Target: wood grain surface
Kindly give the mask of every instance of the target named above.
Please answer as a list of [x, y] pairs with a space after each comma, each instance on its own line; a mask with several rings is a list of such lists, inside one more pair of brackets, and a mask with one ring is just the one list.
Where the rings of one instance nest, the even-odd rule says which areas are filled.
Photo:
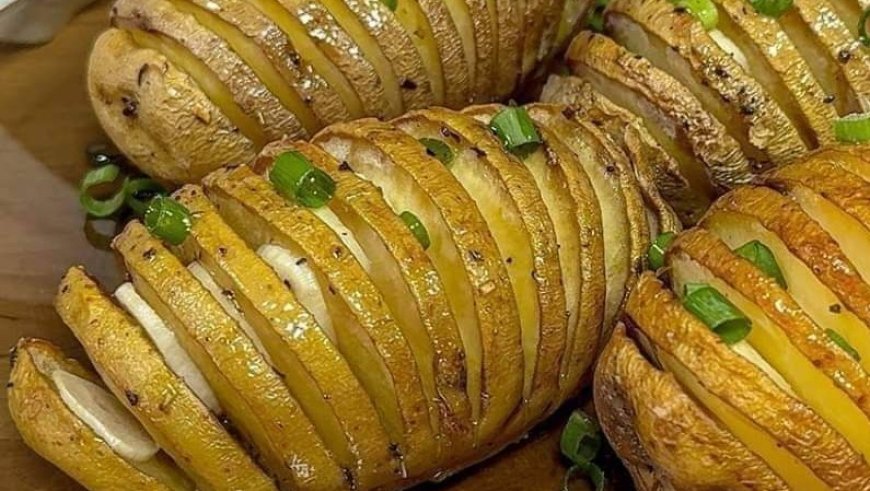
[[[58, 344], [69, 354], [83, 360], [83, 352], [56, 315], [51, 304], [60, 275], [72, 264], [83, 264], [108, 287], [115, 287], [121, 279], [114, 257], [89, 245], [83, 232], [85, 220], [78, 203], [78, 182], [88, 165], [85, 150], [89, 144], [106, 141], [86, 99], [85, 74], [88, 52], [97, 34], [107, 26], [108, 2], [99, 2], [83, 12], [50, 44], [32, 48], [0, 47], [0, 192], [0, 349], [4, 350], [0, 364], [0, 378], [5, 382], [9, 375], [8, 350], [21, 336], [44, 337]], [[480, 491], [560, 490], [565, 468], [558, 453], [558, 435], [565, 418], [563, 413], [541, 427], [526, 441], [490, 461], [441, 484], [424, 486], [428, 490]], [[19, 491], [80, 489], [75, 483], [30, 451], [21, 441], [10, 420], [4, 390], [0, 397], [0, 488]]]

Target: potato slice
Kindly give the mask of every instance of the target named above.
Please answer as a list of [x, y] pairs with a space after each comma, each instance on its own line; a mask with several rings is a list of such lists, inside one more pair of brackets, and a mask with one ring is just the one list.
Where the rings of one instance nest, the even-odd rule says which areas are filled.
[[521, 75], [523, 79], [521, 83], [525, 83], [536, 67], [537, 58], [540, 48], [543, 44], [544, 31], [546, 27], [545, 21], [549, 18], [550, 10], [549, 4], [552, 0], [525, 0], [525, 9], [521, 17], [524, 21], [523, 36], [522, 65]]
[[382, 189], [385, 198], [394, 212], [408, 210], [414, 213], [428, 230], [432, 244], [427, 252], [442, 280], [459, 327], [467, 358], [468, 391], [473, 421], [477, 422], [477, 437], [479, 442], [491, 442], [520, 403], [523, 379], [521, 333], [509, 279], [494, 240], [471, 198], [441, 163], [427, 154], [424, 147], [409, 135], [388, 124], [368, 120], [333, 126], [315, 138], [315, 142], [341, 161], [347, 162], [358, 175]]
[[444, 0], [454, 22], [458, 28], [463, 44], [469, 69], [472, 75], [473, 98], [469, 101], [480, 102], [488, 102], [492, 100], [494, 91], [493, 87], [496, 82], [497, 68], [498, 30], [497, 19], [491, 18], [490, 2], [496, 0]]
[[285, 375], [284, 380], [328, 447], [343, 467], [353, 470], [361, 487], [373, 488], [395, 479], [389, 445], [389, 439], [379, 420], [374, 406], [345, 360], [314, 319], [298, 302], [277, 276], [220, 217], [200, 188], [191, 186], [182, 189], [174, 196], [196, 216], [189, 238], [178, 251], [185, 260], [204, 268], [244, 315], [243, 320], [250, 325], [277, 370]]
[[[464, 107], [468, 102], [472, 94], [471, 76], [458, 29], [444, 0], [423, 0], [419, 2], [398, 2], [396, 14], [417, 45], [429, 73], [430, 81], [437, 104], [455, 108]], [[425, 37], [421, 38], [416, 27], [418, 23], [432, 38], [431, 47], [424, 48], [421, 44]], [[417, 20], [404, 21], [403, 16], [406, 10], [414, 15]]]
[[729, 40], [739, 47], [746, 60], [746, 66], [742, 67], [757, 80], [780, 106], [801, 134], [805, 144], [810, 148], [835, 142], [832, 123], [837, 116], [836, 106], [832, 98], [834, 94], [826, 92], [814, 77], [809, 65], [777, 21], [752, 9], [745, 8], [745, 2], [741, 0], [716, 0], [720, 14], [717, 29]]
[[[156, 178], [176, 182], [198, 179], [226, 162], [251, 160], [258, 148], [254, 140], [266, 140], [257, 124], [245, 125], [247, 118], [233, 102], [231, 96], [223, 98], [207, 91], [210, 86], [207, 80], [195, 80], [190, 74], [200, 73], [173, 60], [171, 51], [165, 54], [137, 46], [128, 32], [112, 28], [97, 39], [89, 61], [88, 74], [88, 92], [96, 114], [107, 134], [140, 169]], [[225, 110], [226, 104], [215, 104], [221, 99], [236, 111]], [[209, 142], [192, 135], [210, 135]], [[241, 115], [239, 120], [233, 119], [232, 114]]]
[[608, 6], [605, 25], [615, 40], [632, 52], [645, 57], [655, 66], [668, 73], [690, 90], [700, 102], [705, 110], [721, 122], [733, 138], [739, 142], [745, 155], [761, 167], [789, 162], [806, 150], [797, 130], [768, 93], [767, 89], [746, 74], [730, 55], [716, 44], [693, 14], [685, 9], [675, 9], [669, 0], [653, 0], [642, 2], [630, 0], [616, 0]]
[[[682, 222], [688, 225], [696, 223], [702, 213], [711, 204], [714, 191], [707, 175], [694, 176], [691, 169], [685, 170], [686, 164], [696, 168], [700, 165], [692, 157], [679, 150], [673, 140], [668, 139], [662, 144], [656, 139], [639, 116], [615, 104], [579, 77], [552, 75], [543, 89], [541, 100], [550, 103], [567, 104], [570, 111], [577, 112], [583, 117], [600, 125], [616, 144], [620, 145], [632, 161], [632, 166], [645, 195], [645, 200], [657, 209], [664, 210], [658, 216], [664, 230], [675, 230], [677, 226], [665, 210], [671, 205]], [[697, 185], [691, 185], [689, 177], [697, 179]]]
[[266, 175], [269, 171], [276, 155], [293, 149], [304, 154], [312, 164], [330, 175], [336, 183], [336, 194], [327, 207], [318, 210], [328, 210], [349, 229], [346, 233], [356, 237], [377, 266], [370, 269], [369, 274], [400, 324], [414, 333], [408, 339], [418, 361], [421, 379], [426, 396], [438, 406], [433, 423], [448, 439], [444, 443], [457, 446], [469, 444], [473, 434], [469, 402], [465, 389], [467, 374], [461, 337], [441, 280], [424, 250], [403, 221], [390, 208], [376, 187], [356, 176], [349, 165], [343, 165], [320, 148], [310, 144], [289, 144], [284, 142], [266, 147], [256, 163], [255, 170]]
[[522, 50], [524, 39], [524, 19], [523, 15], [524, 9], [524, 0], [491, 0], [489, 4], [495, 4], [495, 11], [496, 27], [494, 31], [497, 35], [496, 64], [496, 70], [493, 93], [495, 99], [504, 100], [516, 92], [522, 68]]
[[585, 15], [594, 4], [593, 0], [565, 0], [562, 12], [559, 21], [559, 26], [556, 34], [555, 43], [552, 51], [555, 54], [560, 52], [567, 47], [571, 40], [583, 27]]
[[870, 469], [861, 455], [853, 450], [846, 441], [812, 410], [780, 389], [764, 372], [723, 343], [712, 331], [682, 308], [675, 297], [651, 274], [645, 274], [627, 305], [627, 313], [654, 345], [657, 358], [674, 375], [681, 385], [719, 419], [739, 439], [761, 457], [790, 486], [799, 489], [859, 489], [870, 484]]
[[[7, 389], [10, 416], [26, 444], [41, 456], [58, 467], [88, 489], [97, 490], [115, 489], [119, 482], [144, 490], [192, 490], [194, 485], [162, 454], [154, 455], [156, 447], [144, 431], [120, 403], [99, 385], [97, 375], [87, 370], [74, 360], [65, 358], [60, 349], [49, 342], [36, 339], [21, 339], [13, 349], [10, 356], [12, 367]], [[93, 391], [94, 401], [102, 398], [102, 405], [89, 404], [89, 409], [106, 411], [99, 423], [107, 423], [112, 419], [116, 426], [114, 433], [121, 432], [126, 435], [122, 443], [135, 443], [137, 450], [147, 450], [147, 458], [139, 461], [126, 458], [117, 452], [122, 446], [110, 446], [105, 438], [113, 433], [97, 432], [72, 409], [64, 399], [57, 380], [64, 381], [70, 386]]]
[[618, 325], [598, 362], [595, 375], [595, 405], [601, 426], [617, 453], [630, 466], [650, 470], [656, 481], [671, 489], [728, 488], [748, 488], [770, 490], [784, 489], [786, 485], [765, 462], [687, 394], [672, 374], [656, 369], [644, 356], [626, 332], [625, 325]]
[[852, 447], [864, 455], [865, 459], [870, 455], [870, 441], [865, 436], [870, 433], [870, 378], [860, 365], [830, 339], [822, 328], [815, 324], [774, 280], [766, 276], [751, 263], [734, 255], [726, 245], [709, 232], [699, 229], [682, 235], [669, 250], [668, 262], [676, 291], [682, 291], [683, 285], [690, 283], [705, 283], [711, 285], [727, 298], [752, 321], [752, 328], [746, 340], [787, 382], [796, 395], [850, 442]]
[[439, 443], [435, 437], [429, 413], [432, 409], [422, 389], [417, 362], [411, 347], [426, 341], [416, 340], [408, 341], [406, 336], [418, 335], [398, 324], [375, 285], [334, 233], [307, 210], [289, 202], [276, 193], [270, 183], [246, 167], [241, 167], [215, 173], [205, 180], [206, 192], [215, 203], [223, 218], [252, 248], [270, 243], [304, 254], [321, 280], [337, 334], [338, 346], [376, 405], [387, 432], [402, 457], [410, 477], [430, 468], [435, 458]]
[[804, 59], [809, 65], [814, 75], [827, 94], [835, 98], [834, 102], [840, 115], [862, 112], [867, 109], [870, 99], [870, 66], [865, 49], [858, 40], [852, 37], [847, 26], [840, 19], [828, 0], [800, 0], [794, 2], [793, 6], [778, 19], [780, 24], [801, 53]]
[[[393, 124], [417, 139], [432, 138], [442, 140], [451, 147], [455, 157], [448, 167], [475, 203], [495, 240], [511, 281], [520, 319], [524, 359], [524, 395], [526, 416], [536, 419], [552, 404], [552, 399], [558, 391], [561, 360], [565, 349], [567, 309], [558, 256], [558, 245], [553, 222], [532, 174], [521, 161], [510, 156], [486, 125], [502, 107], [497, 105], [475, 107], [468, 115], [434, 108], [413, 113], [395, 120]], [[539, 151], [528, 159], [540, 161], [546, 159], [545, 151]]]
[[857, 144], [853, 145], [844, 145], [827, 148], [815, 153], [813, 158], [823, 159], [833, 163], [854, 174], [859, 176], [866, 181], [870, 181], [870, 166], [865, 164], [870, 164], [870, 145], [866, 144]]
[[[788, 263], [781, 269], [790, 270], [792, 263], [796, 263], [794, 274], [788, 270], [786, 280], [798, 302], [820, 325], [832, 328], [858, 349], [865, 367], [864, 353], [870, 353], [870, 333], [867, 328], [870, 305], [870, 285], [861, 278], [850, 260], [835, 241], [795, 203], [768, 188], [744, 188], [721, 199], [713, 208], [713, 212], [701, 224], [715, 233], [733, 249], [759, 236], [764, 244], [773, 243], [772, 249], [778, 258], [782, 256]], [[735, 222], [744, 222], [735, 226]], [[849, 314], [853, 314], [861, 323]]]
[[185, 348], [203, 372], [233, 423], [257, 449], [262, 461], [275, 476], [281, 488], [291, 489], [299, 483], [329, 489], [352, 488], [353, 482], [350, 473], [342, 469], [332, 458], [311, 423], [301, 410], [281, 379], [234, 320], [229, 316], [212, 296], [174, 256], [138, 222], [131, 222], [112, 244], [122, 257], [137, 290], [174, 331]]
[[[719, 189], [728, 188], [750, 181], [754, 173], [737, 143], [719, 122], [705, 111], [691, 93], [676, 80], [654, 67], [645, 59], [636, 57], [608, 38], [589, 32], [582, 32], [572, 43], [565, 57], [573, 73], [586, 80], [599, 92], [620, 106], [638, 115], [665, 150], [678, 159], [687, 178], [693, 185], [708, 179]], [[682, 150], [673, 153], [674, 147]]]
[[268, 140], [275, 139], [285, 135], [304, 136], [308, 134], [296, 115], [285, 107], [277, 97], [273, 95], [257, 75], [256, 71], [239, 56], [228, 42], [198, 22], [194, 16], [180, 10], [169, 0], [121, 0], [112, 7], [112, 20], [115, 25], [127, 29], [150, 33], [166, 39], [172, 44], [185, 48], [181, 52], [189, 53], [196, 61], [191, 60], [187, 62], [200, 67], [201, 71], [210, 73], [209, 77], [214, 76], [229, 90], [235, 102], [247, 116], [257, 122]]
[[218, 420], [188, 387], [186, 383], [170, 369], [144, 329], [137, 324], [102, 292], [94, 281], [80, 268], [71, 268], [62, 281], [56, 303], [59, 314], [80, 341], [111, 391], [135, 416], [164, 451], [171, 456], [200, 487], [207, 489], [235, 489], [243, 486], [264, 490], [275, 489], [273, 481], [260, 470], [238, 442], [234, 440]]

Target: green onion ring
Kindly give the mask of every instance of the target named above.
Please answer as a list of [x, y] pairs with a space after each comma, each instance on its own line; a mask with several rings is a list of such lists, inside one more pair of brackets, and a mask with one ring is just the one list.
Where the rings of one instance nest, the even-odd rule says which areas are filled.
[[870, 141], [870, 113], [856, 113], [837, 119], [834, 124], [835, 135], [838, 141], [846, 143], [862, 143]]
[[426, 147], [427, 154], [439, 160], [443, 164], [449, 168], [454, 160], [455, 156], [449, 145], [441, 140], [432, 138], [422, 138], [418, 141]]
[[648, 253], [648, 261], [651, 270], [655, 271], [661, 268], [665, 265], [665, 254], [668, 248], [676, 237], [675, 232], [665, 232], [658, 235], [649, 248]]
[[[125, 202], [130, 209], [138, 216], [144, 216], [148, 206], [148, 202], [156, 195], [165, 195], [166, 191], [164, 187], [152, 179], [148, 178], [137, 178], [129, 181], [126, 186], [126, 195]], [[146, 194], [148, 198], [143, 200], [140, 194]]]
[[562, 491], [570, 491], [570, 481], [576, 473], [581, 472], [591, 481], [594, 487], [595, 491], [603, 491], [606, 480], [603, 470], [599, 466], [592, 462], [587, 462], [580, 464], [575, 464], [570, 467], [563, 478], [563, 486]]
[[490, 125], [491, 130], [499, 137], [504, 147], [511, 153], [521, 158], [529, 155], [539, 148], [543, 141], [534, 123], [524, 107], [506, 107], [492, 118]]
[[783, 289], [788, 289], [787, 284], [782, 271], [779, 266], [773, 253], [770, 249], [758, 240], [753, 240], [733, 251], [739, 256], [751, 262], [766, 275], [774, 279]]
[[793, 7], [793, 0], [749, 0], [749, 2], [757, 12], [768, 17], [777, 18], [789, 10]]
[[125, 198], [126, 179], [119, 190], [110, 198], [105, 200], [100, 200], [95, 198], [90, 195], [90, 189], [96, 186], [113, 182], [119, 177], [120, 169], [117, 165], [109, 164], [91, 170], [85, 174], [80, 187], [80, 194], [79, 199], [82, 206], [90, 216], [101, 218], [107, 217], [115, 213], [123, 206]]
[[400, 214], [401, 220], [405, 223], [417, 240], [422, 246], [424, 250], [429, 248], [431, 244], [431, 240], [427, 230], [425, 227], [416, 215], [409, 211], [405, 211]]
[[602, 442], [600, 429], [595, 421], [581, 411], [576, 410], [569, 415], [569, 419], [561, 435], [560, 444], [560, 448], [563, 455], [576, 464], [593, 460], [600, 450]]
[[708, 31], [714, 29], [718, 25], [719, 19], [719, 13], [715, 4], [710, 0], [673, 0], [676, 6], [687, 10], [693, 14], [701, 23], [704, 29]]
[[868, 7], [863, 13], [859, 23], [858, 29], [860, 41], [866, 46], [870, 47], [870, 34], [868, 34], [867, 25], [870, 20], [870, 7]]
[[144, 223], [147, 229], [154, 235], [175, 246], [181, 245], [186, 239], [190, 232], [192, 225], [192, 215], [186, 207], [171, 197], [159, 195], [151, 200], [144, 214]]
[[384, 5], [392, 11], [396, 11], [398, 2], [398, 0], [381, 0]]
[[693, 314], [713, 331], [728, 345], [732, 345], [741, 341], [750, 333], [752, 325], [750, 320], [732, 303], [718, 291], [708, 284], [686, 284], [683, 303], [686, 309]]
[[288, 151], [277, 156], [268, 177], [280, 194], [308, 208], [319, 208], [326, 205], [332, 198], [336, 189], [335, 181], [325, 172], [313, 166], [309, 159], [299, 151]]
[[604, 21], [604, 13], [609, 3], [609, 0], [596, 0], [592, 8], [589, 9], [585, 21], [585, 28], [598, 33], [603, 33], [605, 28]]
[[848, 342], [848, 341], [837, 332], [829, 328], [825, 330], [825, 332], [829, 339], [842, 349], [848, 354], [857, 362], [861, 362], [861, 357], [857, 350], [852, 346]]

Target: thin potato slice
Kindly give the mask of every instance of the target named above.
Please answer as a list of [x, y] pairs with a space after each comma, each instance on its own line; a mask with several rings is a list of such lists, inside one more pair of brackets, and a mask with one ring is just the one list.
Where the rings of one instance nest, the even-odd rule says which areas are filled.
[[834, 143], [833, 127], [831, 123], [837, 116], [836, 106], [830, 96], [835, 95], [826, 92], [814, 77], [808, 64], [776, 19], [758, 13], [755, 9], [747, 8], [744, 0], [716, 0], [720, 13], [717, 29], [738, 46], [746, 59], [745, 70], [756, 78], [789, 117], [802, 136], [806, 145], [811, 148]]
[[646, 274], [626, 306], [628, 314], [654, 345], [657, 357], [685, 388], [712, 412], [739, 438], [762, 457], [789, 485], [798, 489], [859, 489], [870, 484], [870, 471], [865, 460], [846, 441], [812, 410], [780, 389], [764, 372], [723, 343], [712, 331], [682, 308], [675, 297], [651, 274]]
[[439, 443], [434, 435], [429, 413], [431, 409], [422, 389], [416, 360], [410, 347], [421, 341], [406, 339], [414, 333], [402, 329], [393, 317], [380, 293], [357, 261], [333, 232], [309, 211], [282, 198], [267, 181], [245, 166], [214, 173], [205, 181], [206, 193], [215, 204], [223, 218], [252, 248], [271, 243], [292, 251], [301, 251], [315, 269], [322, 283], [338, 335], [338, 346], [365, 387], [378, 410], [386, 430], [402, 456], [408, 475], [414, 476], [430, 467], [436, 456]]
[[341, 161], [348, 163], [358, 175], [380, 187], [394, 212], [410, 210], [419, 218], [429, 233], [432, 245], [427, 251], [442, 279], [465, 346], [468, 375], [468, 391], [474, 421], [478, 423], [476, 436], [480, 443], [491, 442], [520, 403], [523, 377], [521, 336], [516, 306], [507, 274], [496, 245], [473, 201], [446, 168], [437, 160], [427, 155], [425, 148], [412, 137], [390, 125], [371, 120], [335, 125], [315, 138], [315, 142]]
[[[583, 31], [572, 43], [565, 57], [573, 73], [588, 81], [596, 90], [617, 104], [638, 115], [666, 150], [681, 148], [683, 157], [677, 157], [689, 181], [694, 184], [708, 179], [720, 190], [748, 182], [759, 169], [753, 170], [737, 143], [719, 122], [705, 111], [691, 93], [676, 80], [651, 65], [649, 61], [634, 56], [607, 37]], [[667, 145], [668, 140], [674, 141], [676, 145]]]
[[870, 378], [861, 366], [827, 336], [824, 330], [815, 324], [774, 280], [766, 276], [751, 263], [734, 255], [726, 245], [709, 232], [699, 229], [681, 236], [669, 250], [668, 258], [675, 289], [679, 292], [686, 283], [705, 283], [711, 285], [727, 298], [751, 320], [752, 328], [746, 340], [785, 380], [796, 395], [850, 442], [852, 446], [867, 458], [870, 453], [870, 442], [865, 436], [870, 433]]
[[539, 50], [543, 43], [544, 31], [546, 28], [545, 22], [549, 15], [549, 4], [551, 0], [525, 0], [525, 9], [521, 16], [525, 22], [523, 30], [522, 68], [521, 73], [522, 79], [522, 83], [525, 83], [534, 71]]
[[194, 16], [178, 9], [171, 0], [119, 0], [112, 8], [113, 22], [120, 27], [154, 34], [184, 48], [229, 90], [235, 102], [247, 116], [257, 122], [267, 139], [275, 139], [283, 135], [306, 136], [307, 132], [296, 115], [286, 108], [277, 97], [272, 94], [257, 75], [256, 71], [239, 56], [225, 40], [198, 22]]
[[230, 418], [245, 436], [258, 450], [263, 462], [274, 475], [282, 489], [292, 489], [302, 483], [320, 489], [347, 489], [353, 482], [331, 457], [308, 419], [302, 412], [279, 376], [237, 324], [223, 309], [211, 295], [173, 255], [138, 222], [131, 222], [112, 244], [121, 255], [138, 291], [175, 332], [182, 344], [203, 372]]
[[[72, 411], [62, 397], [54, 380], [60, 374], [95, 384], [99, 384], [97, 375], [87, 370], [74, 360], [66, 358], [58, 347], [46, 341], [35, 339], [21, 339], [10, 354], [12, 369], [7, 389], [10, 416], [26, 444], [41, 456], [58, 467], [88, 489], [99, 490], [115, 489], [119, 481], [145, 491], [177, 491], [194, 489], [192, 483], [162, 454], [158, 454], [143, 462], [130, 461], [120, 456], [89, 426]], [[138, 424], [135, 429], [142, 431]], [[120, 406], [119, 411], [127, 411]]]
[[522, 163], [505, 152], [501, 144], [488, 128], [473, 117], [489, 121], [502, 106], [479, 106], [466, 115], [444, 110], [430, 109], [409, 114], [392, 123], [417, 139], [427, 138], [444, 139], [456, 156], [449, 166], [450, 170], [475, 202], [496, 242], [512, 283], [520, 318], [524, 358], [524, 395], [526, 415], [537, 417], [550, 405], [559, 388], [560, 363], [565, 349], [566, 327], [566, 305], [558, 257], [558, 245], [552, 220], [531, 173]]
[[616, 0], [607, 7], [606, 26], [617, 41], [631, 51], [643, 56], [660, 69], [667, 72], [692, 92], [706, 110], [723, 124], [733, 138], [739, 142], [745, 155], [765, 168], [770, 160], [776, 165], [789, 162], [806, 150], [795, 128], [764, 88], [743, 70], [731, 56], [717, 45], [694, 15], [686, 9], [676, 9], [669, 0], [652, 0], [641, 2], [630, 0]]
[[198, 187], [188, 186], [175, 193], [176, 199], [190, 210], [195, 218], [189, 238], [178, 251], [186, 261], [196, 261], [209, 272], [221, 289], [226, 292], [251, 326], [294, 396], [342, 467], [352, 470], [362, 488], [378, 487], [395, 478], [389, 439], [379, 420], [376, 410], [345, 360], [314, 319], [284, 286], [278, 277], [219, 216], [217, 211]]
[[[239, 131], [245, 123], [232, 118], [233, 113], [247, 119], [237, 105], [234, 112], [225, 105], [234, 106], [231, 95], [223, 98], [208, 90], [209, 82], [192, 77], [199, 72], [174, 61], [171, 53], [162, 54], [158, 51], [137, 46], [129, 32], [113, 28], [100, 35], [96, 42], [89, 61], [88, 92], [96, 114], [107, 134], [140, 169], [156, 178], [174, 182], [196, 180], [226, 162], [251, 160], [259, 147], [248, 135], [258, 141], [266, 139], [257, 125], [250, 125], [249, 131]], [[191, 136], [208, 133], [210, 140]]]
[[496, 65], [496, 78], [493, 89], [495, 99], [503, 100], [512, 95], [517, 89], [522, 67], [522, 48], [524, 40], [523, 21], [522, 13], [524, 6], [524, 0], [490, 0], [490, 4], [494, 3], [496, 11], [495, 16], [496, 20], [497, 46], [495, 52], [497, 56]]
[[101, 291], [96, 283], [80, 268], [71, 268], [63, 279], [56, 302], [58, 312], [82, 344], [107, 385], [119, 400], [125, 404], [165, 452], [175, 459], [200, 487], [212, 489], [233, 489], [244, 486], [264, 490], [275, 489], [273, 482], [256, 465], [241, 446], [230, 435], [218, 420], [177, 375], [169, 368], [145, 331]]
[[267, 147], [256, 162], [255, 170], [263, 174], [268, 174], [276, 156], [286, 151], [295, 150], [305, 155], [312, 164], [330, 175], [336, 183], [336, 192], [328, 207], [348, 228], [348, 233], [357, 237], [375, 266], [368, 272], [398, 321], [404, 328], [412, 331], [414, 335], [406, 336], [418, 360], [421, 379], [427, 398], [435, 403], [438, 409], [433, 425], [446, 435], [450, 444], [468, 443], [472, 434], [469, 403], [464, 384], [467, 375], [461, 337], [439, 277], [421, 245], [398, 215], [391, 210], [377, 188], [355, 175], [350, 164], [344, 165], [321, 149], [311, 144], [295, 143], [281, 143]]
[[488, 3], [492, 0], [443, 0], [447, 7], [453, 20], [459, 31], [471, 77], [473, 91], [473, 95], [469, 102], [489, 102], [492, 98], [496, 72], [497, 27], [493, 22]]
[[626, 332], [625, 325], [618, 325], [602, 354], [595, 372], [595, 402], [597, 415], [604, 431], [616, 451], [625, 462], [639, 468], [649, 468], [657, 481], [673, 489], [708, 488], [749, 488], [774, 491], [784, 489], [786, 485], [765, 462], [687, 394], [672, 374], [656, 369], [644, 356]]
[[[472, 93], [471, 77], [458, 29], [452, 18], [444, 0], [422, 0], [418, 2], [398, 2], [396, 14], [418, 46], [424, 64], [428, 69], [433, 92], [436, 97], [436, 104], [457, 108], [462, 107], [467, 104]], [[414, 26], [419, 25], [433, 38], [433, 47], [423, 49], [422, 43], [425, 39]], [[416, 20], [403, 21], [403, 15], [406, 9], [415, 16]]]

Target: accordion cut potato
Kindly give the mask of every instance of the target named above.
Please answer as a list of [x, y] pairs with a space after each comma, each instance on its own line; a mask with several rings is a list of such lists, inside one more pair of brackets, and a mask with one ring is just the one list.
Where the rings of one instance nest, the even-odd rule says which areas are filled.
[[435, 106], [459, 108], [473, 102], [487, 102], [509, 98], [540, 72], [538, 68], [552, 60], [582, 19], [590, 1], [431, 0], [396, 3], [395, 10], [382, 0], [117, 0], [111, 12], [112, 27], [99, 38], [91, 55], [87, 86], [99, 120], [117, 147], [148, 175], [173, 183], [195, 182], [224, 164], [250, 162], [268, 142], [284, 137], [309, 138], [328, 124], [364, 117], [393, 118], [409, 110]]
[[[863, 264], [870, 222], [863, 209], [869, 181], [852, 170], [870, 163], [866, 145], [814, 152], [804, 159], [761, 176], [758, 186], [737, 188], [716, 202], [697, 228], [681, 234], [668, 248], [661, 280], [651, 273], [644, 274], [629, 301], [624, 318], [625, 328], [618, 331], [605, 349], [596, 372], [595, 398], [604, 431], [642, 489], [751, 488], [764, 489], [870, 489], [870, 445], [866, 436], [870, 433], [870, 374], [867, 363], [869, 326], [863, 313], [870, 307], [866, 272], [857, 264]], [[721, 338], [686, 306], [696, 285], [710, 286], [729, 302], [748, 323], [748, 334], [737, 339]], [[750, 242], [767, 249], [781, 272], [781, 280], [771, 272], [770, 261], [743, 254], [741, 248]], [[659, 433], [672, 425], [691, 431], [691, 435]]]
[[[490, 128], [493, 118], [509, 107], [488, 104], [459, 112], [438, 108], [414, 111], [389, 123], [368, 119], [329, 126], [309, 142], [286, 139], [270, 144], [249, 165], [219, 169], [198, 184], [183, 186], [172, 197], [190, 212], [190, 231], [179, 245], [166, 244], [135, 219], [113, 243], [131, 279], [110, 298], [80, 268], [71, 268], [59, 289], [57, 307], [117, 399], [117, 408], [141, 437], [133, 448], [148, 461], [132, 463], [99, 418], [79, 416], [73, 404], [60, 399], [40, 371], [20, 360], [12, 378], [33, 377], [42, 384], [11, 386], [13, 413], [38, 406], [28, 398], [52, 398], [40, 419], [15, 418], [29, 445], [91, 490], [111, 490], [135, 481], [147, 489], [242, 489], [325, 490], [404, 489], [427, 480], [442, 479], [523, 438], [532, 427], [580, 392], [602, 341], [646, 262], [646, 251], [655, 232], [680, 228], [675, 213], [638, 180], [632, 156], [584, 115], [559, 105], [537, 104], [526, 109], [542, 142], [528, 154], [513, 155]], [[307, 208], [274, 175], [285, 158], [300, 159], [332, 180], [336, 188], [323, 207]], [[51, 435], [72, 431], [86, 440], [86, 448], [63, 441], [55, 447]], [[427, 236], [425, 240], [408, 225], [409, 211]]]

